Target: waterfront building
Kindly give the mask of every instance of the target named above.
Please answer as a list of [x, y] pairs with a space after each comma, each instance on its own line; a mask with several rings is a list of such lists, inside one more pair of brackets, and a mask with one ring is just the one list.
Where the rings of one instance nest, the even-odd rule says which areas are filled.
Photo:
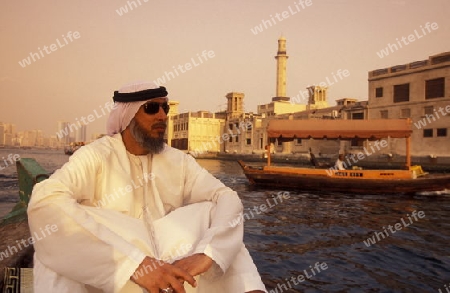
[[170, 118], [171, 122], [170, 123], [172, 130], [172, 136], [168, 136], [172, 147], [192, 153], [195, 156], [201, 154], [224, 152], [224, 142], [222, 136], [225, 123], [225, 117], [224, 113], [212, 113], [208, 111], [198, 111], [196, 112], [189, 112], [173, 115]]
[[[389, 119], [408, 118], [412, 120], [411, 155], [416, 156], [424, 156], [432, 159], [443, 156], [450, 157], [448, 147], [450, 140], [450, 51], [439, 54], [428, 57], [428, 59], [371, 71], [368, 73], [369, 89], [369, 106], [368, 113], [369, 119]], [[392, 152], [396, 154], [405, 154], [405, 144], [401, 140], [391, 139], [388, 144]]]
[[13, 146], [13, 139], [16, 133], [16, 128], [15, 124], [9, 123], [4, 123], [4, 133], [5, 137], [4, 138], [4, 142], [5, 146]]
[[227, 135], [224, 140], [224, 151], [227, 153], [240, 153], [249, 154], [258, 152], [264, 149], [264, 139], [265, 135], [260, 133], [259, 129], [262, 125], [262, 114], [246, 113], [244, 107], [244, 100], [245, 96], [244, 93], [235, 92], [231, 92], [226, 95], [227, 100], [226, 121], [223, 133]]
[[57, 136], [59, 143], [59, 147], [63, 147], [62, 148], [70, 144], [71, 140], [70, 137], [69, 122], [63, 121], [58, 121], [57, 124]]
[[312, 110], [326, 108], [328, 107], [327, 96], [328, 87], [322, 86], [316, 86], [314, 85], [307, 88], [309, 95], [308, 103], [306, 106], [306, 110]]
[[15, 124], [7, 123], [0, 122], [0, 146], [15, 146], [14, 141], [16, 134], [16, 126]]
[[179, 113], [179, 102], [177, 101], [170, 101], [169, 99], [169, 103], [170, 109], [168, 115], [167, 125], [167, 129], [165, 134], [165, 138], [166, 142], [169, 146], [172, 146], [172, 140], [174, 136], [174, 123], [173, 125], [174, 119], [171, 117], [178, 115]]
[[75, 142], [87, 142], [87, 134], [86, 136], [87, 129], [87, 125], [83, 124], [78, 128], [76, 129], [75, 134]]

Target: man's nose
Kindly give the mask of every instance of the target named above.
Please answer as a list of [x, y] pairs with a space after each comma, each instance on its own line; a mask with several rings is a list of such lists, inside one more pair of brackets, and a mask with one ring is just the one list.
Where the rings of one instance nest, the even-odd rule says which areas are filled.
[[167, 119], [167, 115], [161, 106], [160, 108], [159, 106], [159, 111], [155, 114], [155, 118], [162, 120], [166, 120]]

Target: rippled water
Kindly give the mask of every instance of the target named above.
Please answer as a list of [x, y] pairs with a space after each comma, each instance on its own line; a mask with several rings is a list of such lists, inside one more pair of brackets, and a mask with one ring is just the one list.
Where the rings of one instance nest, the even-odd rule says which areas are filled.
[[[440, 292], [446, 292], [444, 285], [450, 286], [450, 198], [443, 196], [432, 197], [414, 196], [370, 195], [370, 190], [364, 195], [306, 193], [299, 191], [275, 190], [260, 190], [250, 186], [237, 163], [231, 161], [199, 160], [200, 164], [229, 186], [238, 192], [244, 204], [245, 210], [245, 242], [270, 292], [328, 292]], [[16, 150], [0, 150], [0, 158], [12, 152], [18, 153], [23, 157], [34, 157], [48, 170], [53, 171], [69, 159], [60, 151], [27, 150], [20, 153]], [[0, 171], [0, 207], [17, 199], [17, 184], [14, 166]], [[375, 231], [380, 233], [374, 244], [367, 246], [364, 241], [375, 236]], [[425, 213], [423, 218], [416, 216], [417, 220], [412, 216], [413, 211]], [[290, 194], [276, 201], [273, 196]], [[392, 229], [398, 223], [398, 230]]]

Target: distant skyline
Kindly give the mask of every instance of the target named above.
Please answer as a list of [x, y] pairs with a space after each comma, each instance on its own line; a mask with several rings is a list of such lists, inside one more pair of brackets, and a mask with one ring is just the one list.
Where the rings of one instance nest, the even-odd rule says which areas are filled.
[[[0, 34], [2, 41], [0, 60], [0, 122], [16, 124], [18, 131], [41, 129], [47, 136], [56, 135], [58, 121], [76, 122], [103, 109], [112, 99], [113, 92], [124, 84], [138, 80], [156, 81], [167, 87], [170, 99], [178, 101], [180, 112], [204, 110], [215, 112], [226, 108], [226, 93], [236, 91], [245, 93], [245, 111], [256, 112], [257, 105], [269, 103], [275, 94], [277, 40], [281, 35], [287, 39], [287, 96], [294, 97], [304, 93], [309, 85], [329, 84], [328, 94], [330, 106], [335, 104], [334, 100], [347, 97], [368, 100], [368, 71], [426, 59], [430, 56], [450, 50], [450, 21], [448, 17], [450, 0], [438, 0], [426, 3], [419, 0], [382, 0], [378, 1], [338, 0], [223, 1], [215, 0], [184, 1], [112, 0], [65, 2], [50, 0], [40, 2], [4, 2], [0, 14]], [[99, 114], [88, 126], [88, 138], [93, 133], [104, 133], [108, 115]], [[343, 78], [335, 78], [344, 71], [349, 73]]]

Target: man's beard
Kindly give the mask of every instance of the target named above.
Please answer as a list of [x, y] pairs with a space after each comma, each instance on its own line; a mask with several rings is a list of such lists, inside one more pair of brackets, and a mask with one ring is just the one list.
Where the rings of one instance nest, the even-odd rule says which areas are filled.
[[135, 119], [133, 118], [130, 123], [130, 132], [133, 137], [141, 147], [142, 147], [150, 153], [155, 154], [161, 153], [164, 149], [164, 133], [160, 133], [159, 137], [155, 138], [149, 136], [143, 127], [137, 123]]

